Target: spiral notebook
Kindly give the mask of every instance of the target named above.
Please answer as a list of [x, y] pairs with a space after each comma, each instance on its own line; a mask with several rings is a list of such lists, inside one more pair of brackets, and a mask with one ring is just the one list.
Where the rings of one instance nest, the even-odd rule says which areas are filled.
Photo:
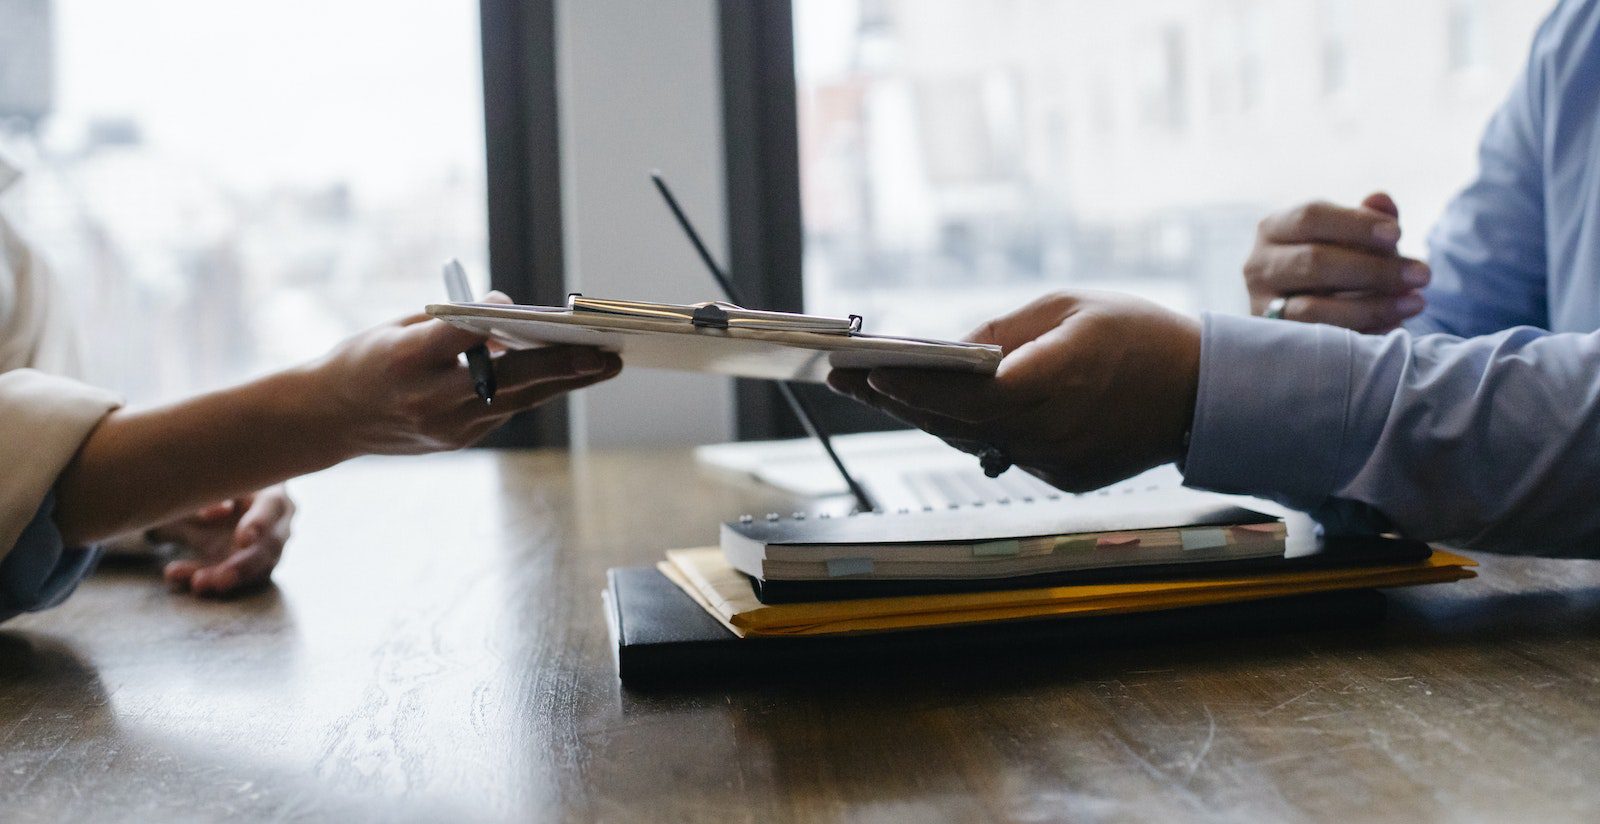
[[1177, 487], [1156, 493], [1122, 496], [1053, 496], [887, 513], [877, 512], [838, 517], [770, 513], [763, 517], [746, 516], [722, 526], [721, 549], [731, 566], [761, 582], [854, 580], [903, 581], [998, 579], [1086, 570], [1207, 563], [1282, 556], [1287, 529], [1281, 520], [1202, 492]]

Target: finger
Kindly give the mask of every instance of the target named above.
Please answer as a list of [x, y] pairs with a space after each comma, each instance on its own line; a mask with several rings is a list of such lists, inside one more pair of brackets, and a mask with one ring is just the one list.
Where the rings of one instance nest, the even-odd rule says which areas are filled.
[[532, 384], [600, 375], [609, 372], [614, 375], [621, 369], [621, 361], [617, 355], [590, 347], [572, 346], [550, 346], [507, 353], [494, 359], [495, 374], [501, 390], [512, 390]]
[[287, 539], [294, 510], [293, 504], [281, 487], [273, 487], [258, 495], [254, 504], [244, 513], [234, 531], [234, 547], [242, 548], [257, 543], [268, 537], [281, 543]]
[[[484, 296], [483, 302], [497, 304], [513, 304], [512, 298], [498, 290], [492, 290]], [[484, 343], [492, 355], [498, 356], [509, 350], [503, 343], [491, 338]]]
[[190, 580], [190, 591], [199, 596], [224, 596], [268, 582], [281, 554], [282, 542], [269, 538], [260, 543], [235, 552], [222, 562], [196, 570]]
[[994, 439], [994, 434], [986, 431], [973, 424], [952, 419], [930, 411], [909, 406], [880, 393], [873, 393], [864, 397], [856, 397], [858, 401], [877, 409], [913, 427], [950, 442], [989, 443]]
[[832, 391], [845, 396], [854, 398], [859, 394], [867, 393], [872, 391], [867, 383], [867, 369], [832, 369], [825, 379], [826, 384]]
[[233, 514], [240, 505], [235, 499], [230, 499], [211, 504], [196, 511], [191, 517], [200, 522], [209, 522], [222, 520]]
[[283, 548], [288, 538], [295, 508], [285, 489], [280, 485], [262, 491], [257, 496], [257, 504], [244, 514], [235, 533], [235, 549], [218, 563], [199, 566], [189, 576], [189, 590], [198, 596], [223, 596], [265, 583], [281, 558]]
[[508, 417], [512, 414], [534, 407], [562, 394], [584, 388], [610, 379], [620, 373], [622, 366], [620, 360], [613, 363], [600, 373], [573, 377], [537, 381], [497, 394], [492, 405], [475, 404], [470, 407], [477, 417]]
[[456, 363], [460, 354], [470, 348], [486, 342], [486, 336], [475, 332], [457, 328], [441, 320], [432, 319], [408, 325], [404, 330], [404, 345], [409, 346], [424, 362], [448, 365]]
[[[424, 323], [434, 318], [425, 311], [401, 317], [396, 323], [403, 328]], [[486, 294], [481, 302], [499, 304], [513, 304], [511, 298], [504, 293], [497, 290], [493, 290]]]
[[1314, 202], [1268, 216], [1260, 225], [1260, 235], [1263, 240], [1278, 244], [1335, 243], [1381, 251], [1392, 251], [1400, 237], [1400, 227], [1394, 216], [1378, 210], [1364, 207], [1348, 208], [1325, 202]]
[[1039, 298], [1016, 310], [985, 322], [966, 336], [967, 341], [1001, 346], [1005, 355], [1058, 325], [1076, 311], [1080, 301], [1065, 293], [1054, 293]]
[[1288, 298], [1284, 306], [1283, 318], [1300, 321], [1330, 324], [1367, 333], [1381, 333], [1391, 331], [1399, 326], [1401, 322], [1421, 312], [1426, 303], [1421, 295], [1414, 292], [1399, 296], [1375, 295], [1324, 296], [1302, 295]]
[[163, 577], [168, 586], [175, 591], [181, 591], [189, 588], [192, 577], [202, 566], [200, 561], [189, 559], [182, 559], [169, 562], [163, 570]]
[[1426, 263], [1419, 260], [1319, 243], [1277, 246], [1258, 250], [1260, 285], [1273, 294], [1284, 295], [1346, 291], [1375, 292], [1392, 295], [1399, 295], [1424, 286], [1431, 280], [1431, 273]]
[[1362, 207], [1399, 219], [1399, 209], [1394, 200], [1387, 193], [1379, 191], [1368, 195], [1361, 203]]
[[973, 425], [955, 420], [934, 412], [910, 406], [873, 389], [868, 382], [868, 373], [861, 370], [836, 370], [829, 378], [830, 387], [862, 403], [880, 410], [908, 424], [948, 440], [983, 441], [982, 433]]
[[935, 413], [946, 418], [967, 423], [983, 423], [1002, 415], [1009, 406], [1007, 394], [992, 377], [972, 374], [903, 369], [875, 369], [868, 372], [867, 383], [872, 390], [908, 407]]

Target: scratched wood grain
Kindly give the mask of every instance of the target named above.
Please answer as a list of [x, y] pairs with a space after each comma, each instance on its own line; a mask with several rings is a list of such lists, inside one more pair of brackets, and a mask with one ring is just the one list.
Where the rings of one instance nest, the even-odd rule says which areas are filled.
[[1595, 820], [1600, 798], [1600, 562], [1487, 558], [1479, 581], [1395, 595], [1383, 627], [982, 662], [979, 666], [671, 693], [630, 693], [615, 682], [597, 596], [606, 566], [650, 562], [666, 547], [712, 542], [717, 520], [784, 502], [698, 471], [685, 451], [589, 454], [532, 453], [361, 461], [299, 482], [297, 537], [272, 589], [234, 602], [204, 603], [165, 593], [145, 566], [104, 569], [64, 607], [0, 627], [0, 821], [609, 821], [714, 819], [720, 822], [1056, 820]]

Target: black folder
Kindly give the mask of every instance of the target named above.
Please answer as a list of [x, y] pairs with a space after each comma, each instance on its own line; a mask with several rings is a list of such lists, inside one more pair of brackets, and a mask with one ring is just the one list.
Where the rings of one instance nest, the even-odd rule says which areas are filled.
[[630, 686], [706, 684], [821, 676], [847, 671], [854, 675], [902, 670], [908, 667], [963, 667], [976, 658], [1067, 648], [1087, 648], [1254, 635], [1369, 624], [1382, 619], [1387, 601], [1377, 590], [1351, 590], [1141, 613], [1090, 617], [1059, 617], [962, 626], [849, 635], [784, 638], [738, 638], [653, 567], [611, 568], [603, 598], [619, 678]]

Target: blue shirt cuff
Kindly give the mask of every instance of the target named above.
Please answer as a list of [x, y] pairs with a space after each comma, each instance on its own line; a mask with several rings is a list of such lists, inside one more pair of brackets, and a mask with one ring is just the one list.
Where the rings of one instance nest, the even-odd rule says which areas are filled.
[[1344, 446], [1351, 370], [1354, 363], [1349, 332], [1330, 326], [1207, 313], [1202, 316], [1202, 343], [1198, 390], [1188, 452], [1183, 467], [1186, 485], [1227, 493], [1269, 497], [1299, 510], [1316, 510], [1333, 491]]
[[53, 519], [54, 497], [50, 493], [42, 502], [34, 517], [21, 533], [16, 544], [0, 563], [0, 620], [6, 620], [20, 613], [38, 611], [58, 605], [70, 595], [82, 579], [92, 572], [101, 555], [100, 547], [67, 547]]

